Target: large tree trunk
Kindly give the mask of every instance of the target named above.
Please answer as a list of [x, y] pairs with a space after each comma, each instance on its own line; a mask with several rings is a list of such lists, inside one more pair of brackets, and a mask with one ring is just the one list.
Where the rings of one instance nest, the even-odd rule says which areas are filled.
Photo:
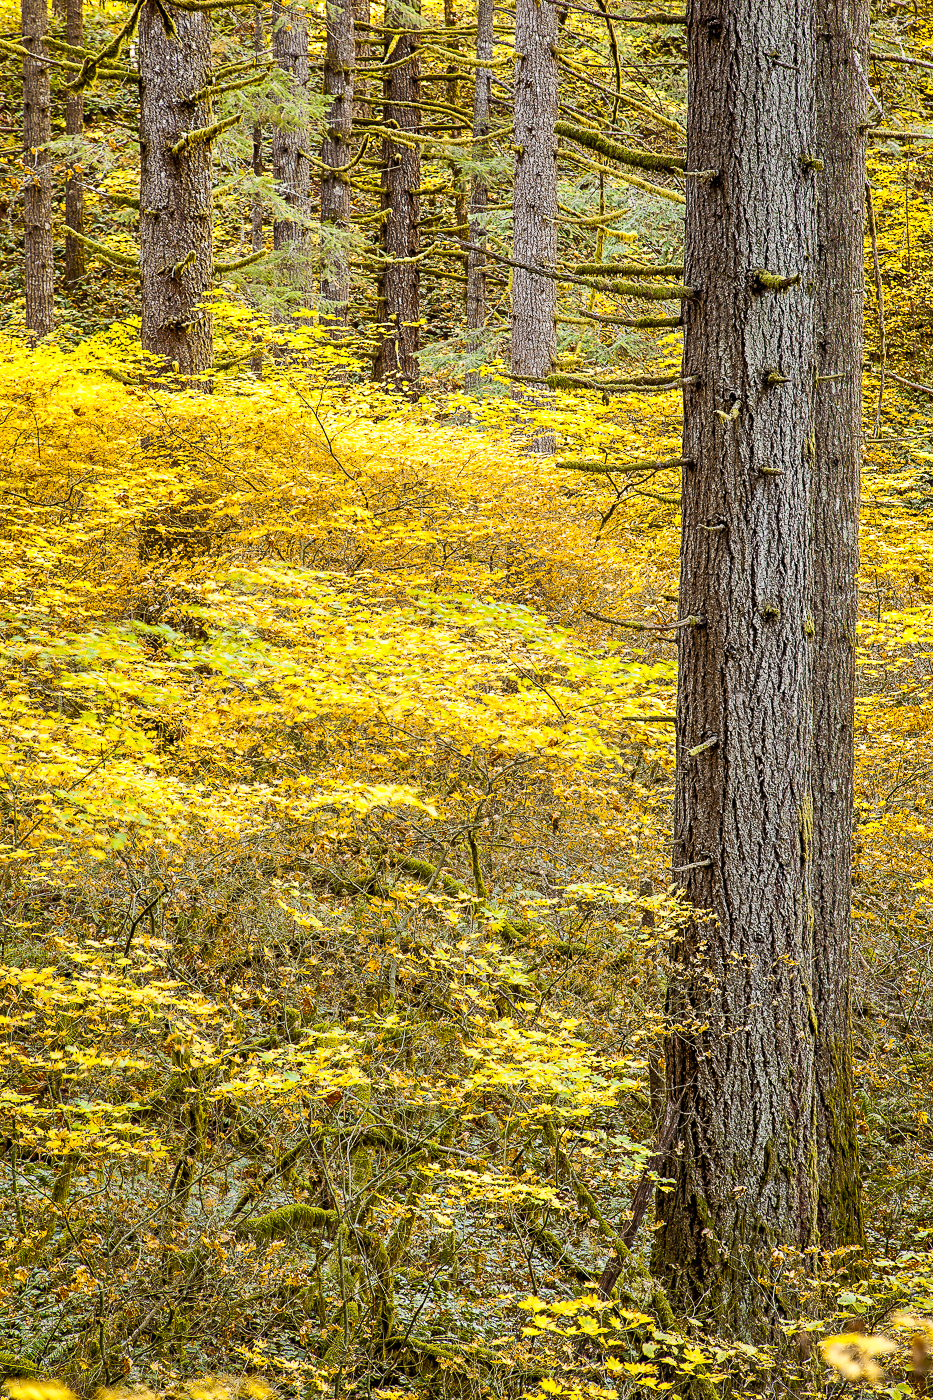
[[24, 182], [24, 230], [26, 326], [35, 339], [41, 338], [52, 330], [54, 322], [54, 279], [52, 216], [52, 169], [46, 144], [51, 140], [50, 72], [43, 41], [48, 27], [47, 0], [22, 0], [21, 7], [23, 45], [32, 56], [23, 58], [23, 131], [25, 175]]
[[[554, 267], [557, 251], [557, 176], [555, 126], [557, 110], [557, 6], [532, 0], [516, 0], [514, 116], [515, 157], [513, 203], [513, 257], [517, 263]], [[512, 375], [542, 378], [550, 373], [556, 350], [556, 282], [515, 267], [512, 276], [511, 365]]]
[[717, 177], [688, 181], [685, 279], [698, 295], [685, 305], [685, 406], [680, 611], [706, 621], [680, 630], [674, 876], [693, 912], [675, 951], [669, 993], [673, 1028], [667, 1048], [667, 1092], [680, 1102], [678, 1129], [661, 1171], [674, 1187], [660, 1198], [655, 1263], [676, 1309], [715, 1320], [716, 1328], [747, 1337], [767, 1335], [778, 1311], [795, 1305], [782, 1277], [781, 1255], [815, 1244], [817, 1194], [814, 1095], [815, 1018], [811, 986], [810, 883], [812, 804], [810, 789], [812, 645], [810, 519], [814, 353], [812, 278], [816, 251], [816, 179], [806, 160], [814, 145], [813, 0], [692, 0], [688, 8], [688, 169], [720, 172]]
[[[80, 151], [74, 148], [69, 156], [69, 167], [66, 179], [65, 224], [79, 233], [84, 233], [84, 198], [82, 173], [75, 168], [81, 161]], [[65, 235], [65, 283], [71, 288], [84, 277], [86, 270], [86, 254], [84, 246], [78, 239]], [[84, 137], [84, 89], [66, 94], [66, 135], [76, 138]], [[66, 37], [68, 44], [83, 48], [83, 0], [67, 0]]]
[[[418, 385], [418, 352], [420, 344], [420, 266], [415, 262], [400, 263], [388, 260], [413, 259], [419, 252], [419, 239], [421, 158], [418, 144], [406, 144], [388, 137], [383, 140], [382, 208], [389, 215], [383, 222], [382, 249], [387, 261], [378, 283], [377, 321], [387, 329], [374, 361], [374, 378], [394, 382], [397, 387]], [[407, 29], [404, 11], [410, 7], [388, 0], [385, 13], [387, 51], [393, 42], [393, 29], [400, 33], [391, 53], [391, 64], [384, 81], [384, 125], [413, 138], [419, 127], [419, 113], [415, 105], [420, 99], [420, 64], [417, 32]]]
[[165, 7], [177, 33], [170, 34], [155, 0], [145, 0], [139, 21], [140, 121], [140, 243], [143, 349], [162, 358], [185, 376], [210, 369], [213, 358], [212, 321], [204, 302], [213, 288], [211, 139], [207, 131], [211, 122], [210, 99], [204, 94], [211, 73], [210, 26], [206, 14]]
[[351, 0], [327, 0], [327, 36], [324, 75], [324, 93], [333, 99], [327, 115], [327, 128], [322, 146], [322, 162], [328, 172], [321, 179], [321, 222], [336, 235], [335, 241], [325, 248], [321, 291], [323, 301], [332, 304], [327, 318], [337, 325], [346, 325], [349, 294], [349, 267], [346, 237], [350, 229], [351, 209], [350, 187], [343, 172], [349, 161], [353, 119], [355, 46], [354, 17]]
[[854, 705], [861, 438], [861, 374], [863, 335], [865, 137], [866, 93], [854, 56], [859, 54], [863, 73], [868, 71], [869, 0], [817, 0], [817, 152], [825, 165], [817, 178], [819, 195], [816, 318], [817, 373], [813, 507], [814, 569], [814, 698], [813, 831], [814, 993], [817, 1016], [817, 1102], [820, 1236], [825, 1248], [866, 1247], [853, 1093], [850, 973]]
[[[357, 67], [367, 65], [372, 51], [370, 21], [371, 23], [370, 0], [352, 0], [355, 37], [355, 60]], [[366, 99], [370, 89], [368, 76], [356, 72], [354, 83], [354, 97], [355, 101], [354, 114], [357, 120], [366, 120], [370, 115], [370, 105]]]
[[[493, 0], [478, 0], [475, 83], [473, 115], [474, 161], [485, 158], [490, 119], [492, 71], [487, 65], [492, 61], [493, 39]], [[484, 329], [486, 311], [485, 288], [485, 255], [474, 248], [468, 251], [466, 273], [467, 277], [466, 308], [468, 330], [477, 333]], [[469, 242], [480, 249], [485, 243], [485, 216], [488, 198], [488, 191], [485, 174], [477, 173], [473, 180], [470, 209]], [[479, 386], [478, 372], [470, 372], [465, 378], [465, 387], [472, 390]], [[479, 334], [470, 337], [472, 347], [479, 342]]]
[[305, 154], [309, 146], [307, 95], [308, 81], [307, 22], [303, 8], [279, 0], [272, 0], [272, 53], [280, 69], [289, 75], [292, 106], [284, 112], [284, 121], [272, 130], [272, 168], [277, 191], [293, 211], [294, 217], [273, 220], [273, 241], [275, 250], [290, 249], [293, 264], [287, 278], [292, 287], [293, 309], [306, 308], [311, 304], [310, 274], [307, 253], [306, 225], [309, 215], [310, 168]]

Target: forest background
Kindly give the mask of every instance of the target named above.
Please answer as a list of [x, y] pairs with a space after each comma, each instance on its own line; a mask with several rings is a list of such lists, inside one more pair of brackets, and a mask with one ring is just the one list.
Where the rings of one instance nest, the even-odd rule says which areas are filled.
[[[483, 328], [466, 324], [467, 248], [480, 231], [490, 254], [511, 255], [514, 13], [495, 8], [489, 131], [473, 132], [476, 16], [453, 7], [358, 14], [350, 224], [316, 218], [326, 134], [324, 9], [211, 12], [211, 64], [230, 73], [211, 143], [214, 362], [202, 379], [172, 384], [140, 349], [138, 96], [134, 35], [83, 90], [82, 134], [66, 134], [67, 83], [87, 68], [62, 14], [50, 19], [55, 328], [33, 345], [23, 289], [23, 193], [36, 152], [21, 144], [23, 27], [12, 9], [3, 19], [2, 415], [2, 1088], [2, 1352], [7, 1375], [55, 1375], [82, 1392], [126, 1383], [165, 1392], [191, 1376], [258, 1376], [290, 1393], [593, 1395], [650, 1390], [832, 1386], [812, 1336], [892, 1336], [884, 1375], [857, 1341], [846, 1343], [844, 1379], [900, 1396], [925, 1388], [933, 1338], [931, 1055], [933, 505], [933, 225], [933, 22], [920, 6], [889, 1], [872, 16], [870, 194], [856, 749], [855, 1026], [858, 1118], [871, 1260], [855, 1271], [845, 1252], [802, 1281], [807, 1308], [771, 1346], [739, 1346], [671, 1317], [647, 1267], [651, 1217], [629, 1234], [660, 1118], [666, 955], [681, 918], [670, 878], [680, 446], [678, 317], [604, 281], [632, 262], [676, 276], [682, 256], [683, 182], [673, 164], [684, 122], [683, 26], [672, 15], [642, 26], [597, 4], [559, 7], [558, 357], [552, 382], [517, 400], [508, 352], [512, 268], [487, 261]], [[421, 152], [419, 360], [398, 391], [371, 377], [386, 342], [381, 172], [385, 93], [404, 33], [418, 33], [423, 75], [410, 148]], [[97, 4], [83, 16], [86, 51], [100, 54], [125, 29], [127, 9]], [[309, 178], [296, 205], [269, 171], [275, 148], [303, 152]], [[65, 268], [66, 193], [83, 190], [83, 259]], [[308, 81], [295, 84], [272, 41], [307, 29]], [[614, 162], [604, 133], [658, 157], [647, 169]], [[626, 1263], [611, 1307], [595, 1287], [614, 1252]], [[336, 265], [346, 269], [347, 313], [319, 294]], [[476, 225], [475, 186], [489, 191]]]

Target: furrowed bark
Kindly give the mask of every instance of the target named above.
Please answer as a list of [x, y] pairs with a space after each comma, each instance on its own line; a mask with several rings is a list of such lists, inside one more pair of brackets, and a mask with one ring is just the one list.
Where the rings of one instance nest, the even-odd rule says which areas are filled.
[[853, 54], [859, 54], [863, 72], [868, 72], [868, 0], [817, 0], [817, 154], [824, 168], [816, 177], [819, 197], [816, 314], [817, 371], [813, 508], [814, 563], [813, 858], [814, 943], [813, 976], [817, 1023], [816, 1064], [820, 1239], [825, 1248], [866, 1247], [855, 1115], [850, 981], [855, 659], [862, 407], [861, 398], [863, 335], [865, 138], [867, 96]]
[[[72, 152], [69, 159], [69, 166], [66, 174], [65, 221], [67, 226], [84, 233], [84, 205], [83, 176], [76, 167], [80, 160], [80, 153]], [[84, 277], [86, 270], [86, 250], [78, 239], [65, 235], [65, 284], [71, 288]], [[84, 88], [66, 94], [66, 136], [81, 138], [84, 132]], [[66, 42], [77, 48], [83, 47], [83, 0], [67, 0], [66, 27]]]
[[[515, 159], [513, 201], [513, 255], [515, 262], [552, 267], [556, 263], [557, 175], [555, 125], [557, 110], [557, 10], [554, 5], [530, 0], [516, 0], [514, 116]], [[544, 379], [550, 371], [556, 354], [556, 283], [516, 266], [512, 278], [511, 367], [512, 375]], [[543, 434], [532, 444], [534, 450], [546, 453], [554, 450], [551, 434]]]
[[[386, 262], [379, 279], [376, 321], [386, 330], [374, 361], [373, 378], [404, 386], [416, 386], [419, 376], [418, 353], [420, 345], [420, 277], [418, 262]], [[386, 136], [382, 149], [382, 209], [389, 214], [382, 224], [382, 249], [386, 259], [412, 259], [419, 253], [419, 240], [421, 159], [419, 146], [404, 144]], [[420, 62], [417, 32], [405, 29], [405, 7], [392, 0], [386, 5], [385, 20], [387, 28], [402, 30], [398, 39], [387, 35], [386, 50], [392, 46], [391, 63], [399, 65], [389, 68], [384, 81], [384, 125], [412, 135], [418, 131], [418, 110], [409, 104], [417, 103], [420, 95]]]
[[23, 58], [24, 229], [26, 328], [36, 340], [51, 332], [54, 322], [54, 276], [52, 218], [52, 168], [47, 149], [51, 136], [50, 70], [43, 41], [48, 29], [47, 0], [21, 0], [23, 46], [32, 56]]
[[[513, 205], [513, 256], [516, 262], [553, 267], [557, 260], [556, 221], [557, 216], [555, 119], [557, 107], [557, 7], [532, 0], [518, 0], [516, 15], [516, 60], [514, 118], [516, 150]], [[554, 282], [516, 267], [512, 284], [511, 362], [512, 374], [543, 377], [549, 372], [556, 352], [555, 320], [556, 290]]]
[[768, 1337], [780, 1311], [797, 1306], [780, 1261], [815, 1244], [817, 1191], [814, 1088], [815, 1016], [810, 982], [812, 801], [809, 776], [812, 727], [810, 503], [814, 353], [812, 275], [816, 250], [815, 174], [800, 159], [814, 143], [814, 0], [691, 0], [688, 24], [688, 169], [718, 170], [718, 178], [688, 181], [685, 272], [697, 295], [683, 304], [685, 407], [680, 616], [703, 616], [707, 626], [680, 630], [674, 876], [693, 912], [674, 951], [668, 994], [672, 1028], [666, 1051], [667, 1094], [682, 1101], [675, 1138], [660, 1170], [674, 1188], [659, 1195], [654, 1264], [676, 1310], [715, 1321], [716, 1330], [747, 1338]]
[[[251, 250], [254, 255], [262, 252], [264, 244], [264, 216], [262, 195], [257, 191], [251, 196]], [[264, 152], [263, 148], [264, 136], [262, 124], [255, 122], [252, 129], [252, 170], [256, 177], [262, 177], [264, 165]], [[253, 36], [255, 57], [258, 65], [263, 52], [265, 41], [263, 21], [261, 13], [257, 10], [254, 22]], [[262, 378], [263, 356], [259, 353], [251, 357], [251, 370], [255, 377]]]
[[[475, 246], [468, 251], [467, 266], [466, 309], [468, 330], [477, 333], [483, 330], [485, 323], [485, 254], [481, 250], [485, 244], [485, 215], [488, 198], [486, 176], [477, 173], [472, 184], [469, 225], [470, 241]], [[490, 127], [492, 71], [484, 65], [491, 63], [493, 48], [493, 0], [478, 0], [475, 83], [473, 115], [474, 161], [482, 160], [486, 153], [486, 143]], [[465, 389], [476, 390], [481, 377], [474, 371], [465, 375]], [[471, 346], [475, 348], [479, 340], [478, 334], [471, 337]]]
[[184, 376], [210, 369], [213, 358], [212, 321], [204, 303], [213, 286], [211, 143], [207, 140], [192, 140], [175, 155], [171, 151], [189, 134], [211, 125], [210, 99], [186, 100], [206, 88], [211, 73], [210, 24], [207, 14], [163, 7], [177, 32], [170, 33], [156, 0], [146, 0], [139, 15], [140, 123], [140, 263], [143, 349], [162, 358]]
[[[355, 46], [354, 17], [351, 0], [328, 0], [324, 92], [333, 98], [327, 117], [327, 129], [322, 145], [322, 162], [328, 172], [321, 179], [321, 223], [336, 232], [338, 240], [349, 231], [351, 214], [350, 187], [342, 171], [349, 162], [353, 115]], [[349, 265], [346, 247], [339, 243], [326, 248], [321, 290], [322, 300], [332, 306], [326, 318], [337, 327], [346, 324], [349, 295]]]
[[289, 78], [290, 102], [272, 133], [272, 168], [277, 191], [293, 212], [291, 217], [273, 221], [273, 246], [278, 251], [288, 250], [290, 257], [286, 277], [292, 311], [308, 307], [310, 303], [310, 276], [307, 262], [305, 228], [309, 213], [310, 171], [308, 161], [302, 152], [308, 150], [309, 140], [307, 105], [307, 90], [309, 75], [307, 45], [307, 23], [304, 11], [295, 4], [272, 0], [272, 53], [279, 67]]

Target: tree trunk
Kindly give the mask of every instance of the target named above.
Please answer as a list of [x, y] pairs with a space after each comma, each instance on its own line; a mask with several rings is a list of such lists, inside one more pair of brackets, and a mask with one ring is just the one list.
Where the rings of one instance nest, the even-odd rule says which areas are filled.
[[868, 72], [868, 0], [817, 0], [817, 153], [825, 165], [817, 180], [819, 196], [816, 318], [817, 384], [815, 403], [815, 459], [813, 501], [814, 575], [813, 835], [814, 991], [818, 1025], [816, 1065], [820, 1236], [825, 1248], [866, 1247], [853, 1091], [850, 973], [854, 707], [861, 438], [861, 372], [863, 341], [865, 138], [866, 92], [852, 54], [859, 54], [863, 73]]
[[[454, 195], [454, 221], [459, 237], [466, 238], [468, 233], [466, 195], [462, 169], [459, 161], [451, 159], [450, 164], [453, 179]], [[444, 0], [444, 25], [448, 33], [444, 44], [454, 53], [459, 54], [458, 20], [453, 0]], [[460, 99], [458, 69], [459, 58], [450, 62], [446, 87], [446, 102], [455, 112], [460, 110]], [[462, 134], [462, 128], [454, 124], [449, 131], [450, 140], [458, 140]]]
[[[415, 262], [400, 263], [389, 260], [414, 258], [419, 252], [419, 240], [421, 156], [419, 146], [387, 138], [383, 139], [382, 208], [388, 215], [383, 224], [382, 249], [387, 260], [379, 279], [376, 321], [387, 329], [374, 361], [374, 378], [393, 382], [397, 387], [417, 385], [419, 375], [418, 354], [420, 343], [420, 266]], [[384, 125], [413, 138], [419, 127], [419, 115], [415, 105], [420, 99], [420, 59], [417, 33], [406, 27], [405, 10], [410, 7], [393, 0], [386, 4], [385, 20], [387, 31], [400, 31], [391, 53], [392, 65], [384, 78]], [[386, 52], [393, 43], [393, 33], [386, 32]]]
[[[81, 161], [80, 149], [76, 148], [69, 153], [69, 165], [66, 177], [65, 224], [80, 233], [84, 233], [84, 209], [83, 176], [77, 168]], [[84, 245], [76, 239], [65, 235], [65, 284], [71, 288], [84, 277], [86, 270], [86, 255]], [[80, 90], [66, 94], [66, 135], [75, 138], [84, 137], [84, 92]], [[66, 39], [68, 44], [80, 48], [84, 45], [83, 0], [67, 0]]]
[[322, 162], [329, 172], [321, 180], [321, 223], [332, 231], [333, 242], [325, 247], [321, 294], [323, 301], [332, 304], [327, 319], [337, 326], [346, 325], [349, 296], [349, 266], [346, 240], [350, 228], [351, 210], [350, 187], [343, 172], [350, 159], [350, 139], [352, 134], [355, 50], [354, 16], [351, 0], [327, 0], [327, 41], [324, 72], [324, 94], [333, 98], [327, 117], [327, 129], [322, 146]]
[[[493, 46], [493, 0], [478, 0], [475, 84], [473, 113], [474, 161], [481, 161], [487, 155], [486, 146], [490, 123], [492, 71], [487, 65], [491, 63]], [[468, 330], [477, 333], [470, 337], [471, 348], [476, 349], [485, 325], [485, 258], [484, 253], [470, 250], [467, 259], [467, 279], [466, 306]], [[487, 206], [488, 192], [485, 174], [479, 173], [474, 176], [471, 194], [469, 242], [482, 248], [485, 242], [485, 214]], [[465, 386], [469, 391], [478, 388], [480, 379], [478, 372], [472, 371], [465, 376]]]
[[[555, 125], [557, 110], [557, 6], [537, 0], [516, 0], [514, 107], [515, 161], [513, 199], [513, 259], [519, 263], [554, 267], [557, 253], [557, 177]], [[550, 373], [556, 353], [556, 282], [516, 267], [512, 272], [511, 369], [514, 376], [542, 379]], [[546, 453], [554, 449], [550, 433], [536, 438], [532, 449]], [[531, 401], [542, 399], [540, 390], [522, 394]]]
[[[263, 201], [260, 193], [255, 191], [251, 200], [251, 250], [255, 253], [263, 250]], [[261, 177], [263, 173], [263, 128], [259, 122], [255, 122], [252, 129], [252, 168], [254, 176]], [[258, 65], [264, 46], [263, 20], [258, 10], [254, 20], [254, 31], [253, 36], [255, 57]]]
[[26, 326], [36, 340], [52, 331], [54, 321], [54, 276], [52, 218], [52, 169], [47, 147], [51, 137], [50, 69], [46, 59], [44, 41], [48, 25], [47, 0], [21, 0], [23, 46], [34, 56], [23, 58], [24, 219]]
[[210, 26], [206, 14], [165, 7], [177, 33], [169, 34], [156, 0], [145, 0], [139, 19], [140, 114], [140, 246], [143, 349], [162, 358], [185, 376], [209, 370], [213, 359], [212, 321], [204, 302], [213, 288], [211, 142], [206, 132], [211, 122], [210, 99], [202, 95], [211, 73]]
[[814, 0], [692, 0], [688, 7], [688, 170], [718, 170], [719, 175], [687, 182], [686, 281], [698, 294], [685, 305], [684, 377], [697, 380], [685, 393], [680, 611], [706, 621], [680, 631], [674, 875], [694, 913], [682, 931], [668, 987], [672, 1025], [666, 1056], [667, 1092], [680, 1102], [678, 1130], [661, 1172], [675, 1184], [657, 1200], [660, 1220], [654, 1260], [675, 1309], [714, 1320], [717, 1329], [748, 1338], [767, 1336], [781, 1309], [795, 1307], [785, 1253], [815, 1245], [817, 1199], [814, 1082], [815, 1017], [812, 994], [810, 921], [812, 672], [810, 505], [814, 355], [812, 279], [816, 249], [816, 188], [806, 157], [814, 150]]
[[[355, 38], [355, 62], [358, 67], [367, 65], [372, 51], [370, 23], [370, 0], [352, 0]], [[356, 73], [354, 82], [355, 116], [358, 121], [366, 120], [370, 115], [370, 106], [366, 98], [369, 92], [369, 78], [364, 74]]]
[[[513, 202], [513, 257], [516, 262], [554, 267], [557, 251], [556, 141], [554, 134], [557, 106], [557, 6], [532, 0], [517, 0], [515, 41], [516, 59], [514, 102], [514, 128], [516, 148]], [[543, 377], [550, 373], [556, 350], [556, 283], [515, 267], [512, 277], [511, 357], [512, 374]]]
[[290, 76], [291, 110], [286, 109], [283, 122], [272, 130], [272, 168], [277, 191], [294, 213], [293, 218], [273, 220], [273, 241], [275, 250], [290, 250], [292, 265], [286, 277], [291, 287], [292, 310], [310, 306], [310, 278], [306, 249], [306, 224], [309, 214], [310, 171], [308, 161], [301, 151], [307, 151], [309, 144], [307, 93], [308, 81], [307, 22], [304, 10], [295, 5], [272, 0], [272, 53], [280, 69]]

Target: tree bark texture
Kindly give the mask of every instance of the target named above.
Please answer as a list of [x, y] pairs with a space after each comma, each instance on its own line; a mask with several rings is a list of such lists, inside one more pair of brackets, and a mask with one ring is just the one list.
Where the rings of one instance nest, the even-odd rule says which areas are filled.
[[139, 20], [140, 120], [140, 243], [143, 349], [176, 365], [183, 376], [209, 370], [213, 357], [212, 321], [204, 303], [213, 287], [211, 143], [205, 132], [211, 124], [210, 98], [201, 95], [211, 73], [210, 26], [206, 13], [165, 8], [177, 32], [170, 33], [154, 0], [145, 0]]
[[[515, 157], [513, 203], [513, 259], [520, 264], [555, 266], [557, 250], [557, 177], [555, 125], [557, 110], [557, 6], [532, 0], [517, 0], [515, 37], [514, 122]], [[511, 367], [513, 374], [543, 378], [550, 372], [556, 352], [556, 282], [515, 267], [512, 274]]]
[[863, 336], [865, 139], [867, 95], [853, 56], [858, 53], [864, 74], [868, 72], [868, 0], [817, 0], [817, 153], [824, 165], [816, 180], [819, 194], [816, 329], [815, 465], [813, 499], [814, 578], [813, 805], [814, 996], [817, 1015], [817, 1102], [820, 1238], [825, 1248], [866, 1247], [853, 1089], [850, 971], [855, 657], [862, 410], [861, 400]]
[[307, 151], [310, 143], [307, 101], [308, 78], [307, 23], [304, 10], [295, 5], [272, 0], [272, 53], [280, 69], [289, 76], [291, 103], [284, 108], [282, 122], [274, 127], [272, 135], [272, 168], [277, 191], [294, 212], [294, 217], [273, 220], [273, 241], [275, 250], [289, 249], [293, 264], [287, 276], [292, 288], [291, 296], [300, 308], [310, 306], [310, 271], [306, 255], [306, 225], [309, 215], [310, 171], [308, 161], [301, 151]]
[[[490, 121], [492, 71], [487, 65], [491, 63], [493, 48], [493, 0], [478, 0], [475, 82], [473, 112], [474, 161], [480, 161], [485, 157]], [[467, 277], [466, 307], [468, 331], [481, 332], [485, 324], [485, 255], [471, 248], [468, 252], [466, 273]], [[477, 173], [473, 178], [470, 207], [469, 242], [482, 248], [485, 238], [485, 215], [489, 198], [485, 174]], [[466, 376], [466, 388], [475, 388], [479, 380], [475, 372]]]
[[21, 7], [23, 45], [33, 56], [23, 58], [24, 223], [26, 328], [37, 339], [49, 333], [54, 325], [54, 275], [52, 217], [52, 169], [47, 147], [51, 134], [50, 70], [43, 41], [48, 27], [47, 0], [22, 0]]
[[[366, 66], [369, 62], [372, 50], [370, 25], [371, 21], [371, 11], [370, 0], [352, 0], [355, 38], [355, 64]], [[367, 99], [370, 91], [368, 76], [356, 72], [354, 83], [354, 114], [357, 120], [367, 120], [371, 113], [370, 105]]]
[[[258, 191], [253, 194], [251, 201], [251, 252], [260, 252], [263, 248], [263, 203], [261, 195]], [[264, 137], [262, 125], [255, 121], [252, 128], [252, 168], [254, 176], [258, 178], [263, 175], [264, 161], [263, 143]], [[253, 39], [256, 62], [259, 63], [263, 52], [265, 40], [261, 13], [257, 11], [254, 21]]]
[[749, 1338], [766, 1336], [781, 1308], [795, 1306], [780, 1283], [782, 1253], [815, 1244], [817, 1197], [814, 1094], [815, 1017], [811, 984], [810, 875], [812, 816], [810, 785], [812, 648], [810, 518], [814, 349], [812, 285], [816, 250], [816, 182], [806, 160], [814, 145], [814, 0], [689, 0], [687, 169], [718, 170], [718, 177], [687, 181], [686, 280], [697, 296], [685, 304], [684, 378], [697, 380], [685, 390], [680, 608], [706, 624], [680, 630], [674, 876], [692, 910], [675, 951], [668, 990], [672, 1029], [666, 1053], [667, 1093], [681, 1102], [678, 1129], [661, 1171], [674, 1188], [659, 1195], [655, 1264], [676, 1309], [715, 1320], [718, 1329]]
[[417, 32], [406, 28], [405, 7], [392, 1], [386, 5], [386, 51], [393, 43], [392, 29], [401, 32], [391, 52], [391, 64], [384, 81], [384, 126], [397, 129], [402, 139], [384, 138], [382, 150], [382, 209], [387, 215], [382, 226], [382, 251], [386, 260], [379, 279], [377, 303], [377, 321], [386, 330], [374, 362], [373, 378], [394, 382], [398, 387], [416, 386], [419, 376], [418, 353], [420, 345], [420, 277], [418, 262], [410, 261], [419, 253], [421, 155], [414, 140], [420, 123], [416, 104], [420, 97], [420, 58]]
[[354, 13], [351, 0], [328, 0], [325, 65], [324, 70], [324, 93], [333, 99], [327, 115], [327, 128], [323, 142], [321, 160], [327, 171], [321, 179], [321, 222], [336, 234], [334, 241], [325, 248], [321, 292], [323, 301], [332, 305], [327, 318], [337, 325], [346, 325], [349, 296], [349, 265], [346, 238], [350, 228], [351, 208], [350, 187], [343, 172], [349, 162], [353, 120], [355, 45]]
[[[84, 233], [84, 204], [83, 175], [76, 168], [81, 158], [78, 149], [70, 152], [68, 173], [66, 177], [65, 224], [80, 233]], [[86, 253], [84, 245], [76, 239], [65, 235], [65, 283], [71, 288], [84, 277], [86, 270]], [[66, 93], [66, 135], [75, 138], [84, 137], [84, 94], [81, 90]], [[79, 49], [84, 43], [83, 0], [67, 0], [66, 27], [66, 41]]]
[[[468, 233], [466, 190], [462, 168], [458, 161], [451, 159], [450, 164], [453, 181], [454, 203], [454, 221], [459, 237], [466, 238]], [[446, 30], [445, 45], [451, 52], [458, 54], [460, 49], [459, 22], [455, 7], [454, 0], [444, 0], [444, 25]], [[447, 105], [455, 111], [460, 111], [460, 95], [458, 70], [459, 58], [450, 62], [445, 94]], [[462, 136], [462, 128], [455, 125], [450, 128], [450, 138], [455, 141]]]

